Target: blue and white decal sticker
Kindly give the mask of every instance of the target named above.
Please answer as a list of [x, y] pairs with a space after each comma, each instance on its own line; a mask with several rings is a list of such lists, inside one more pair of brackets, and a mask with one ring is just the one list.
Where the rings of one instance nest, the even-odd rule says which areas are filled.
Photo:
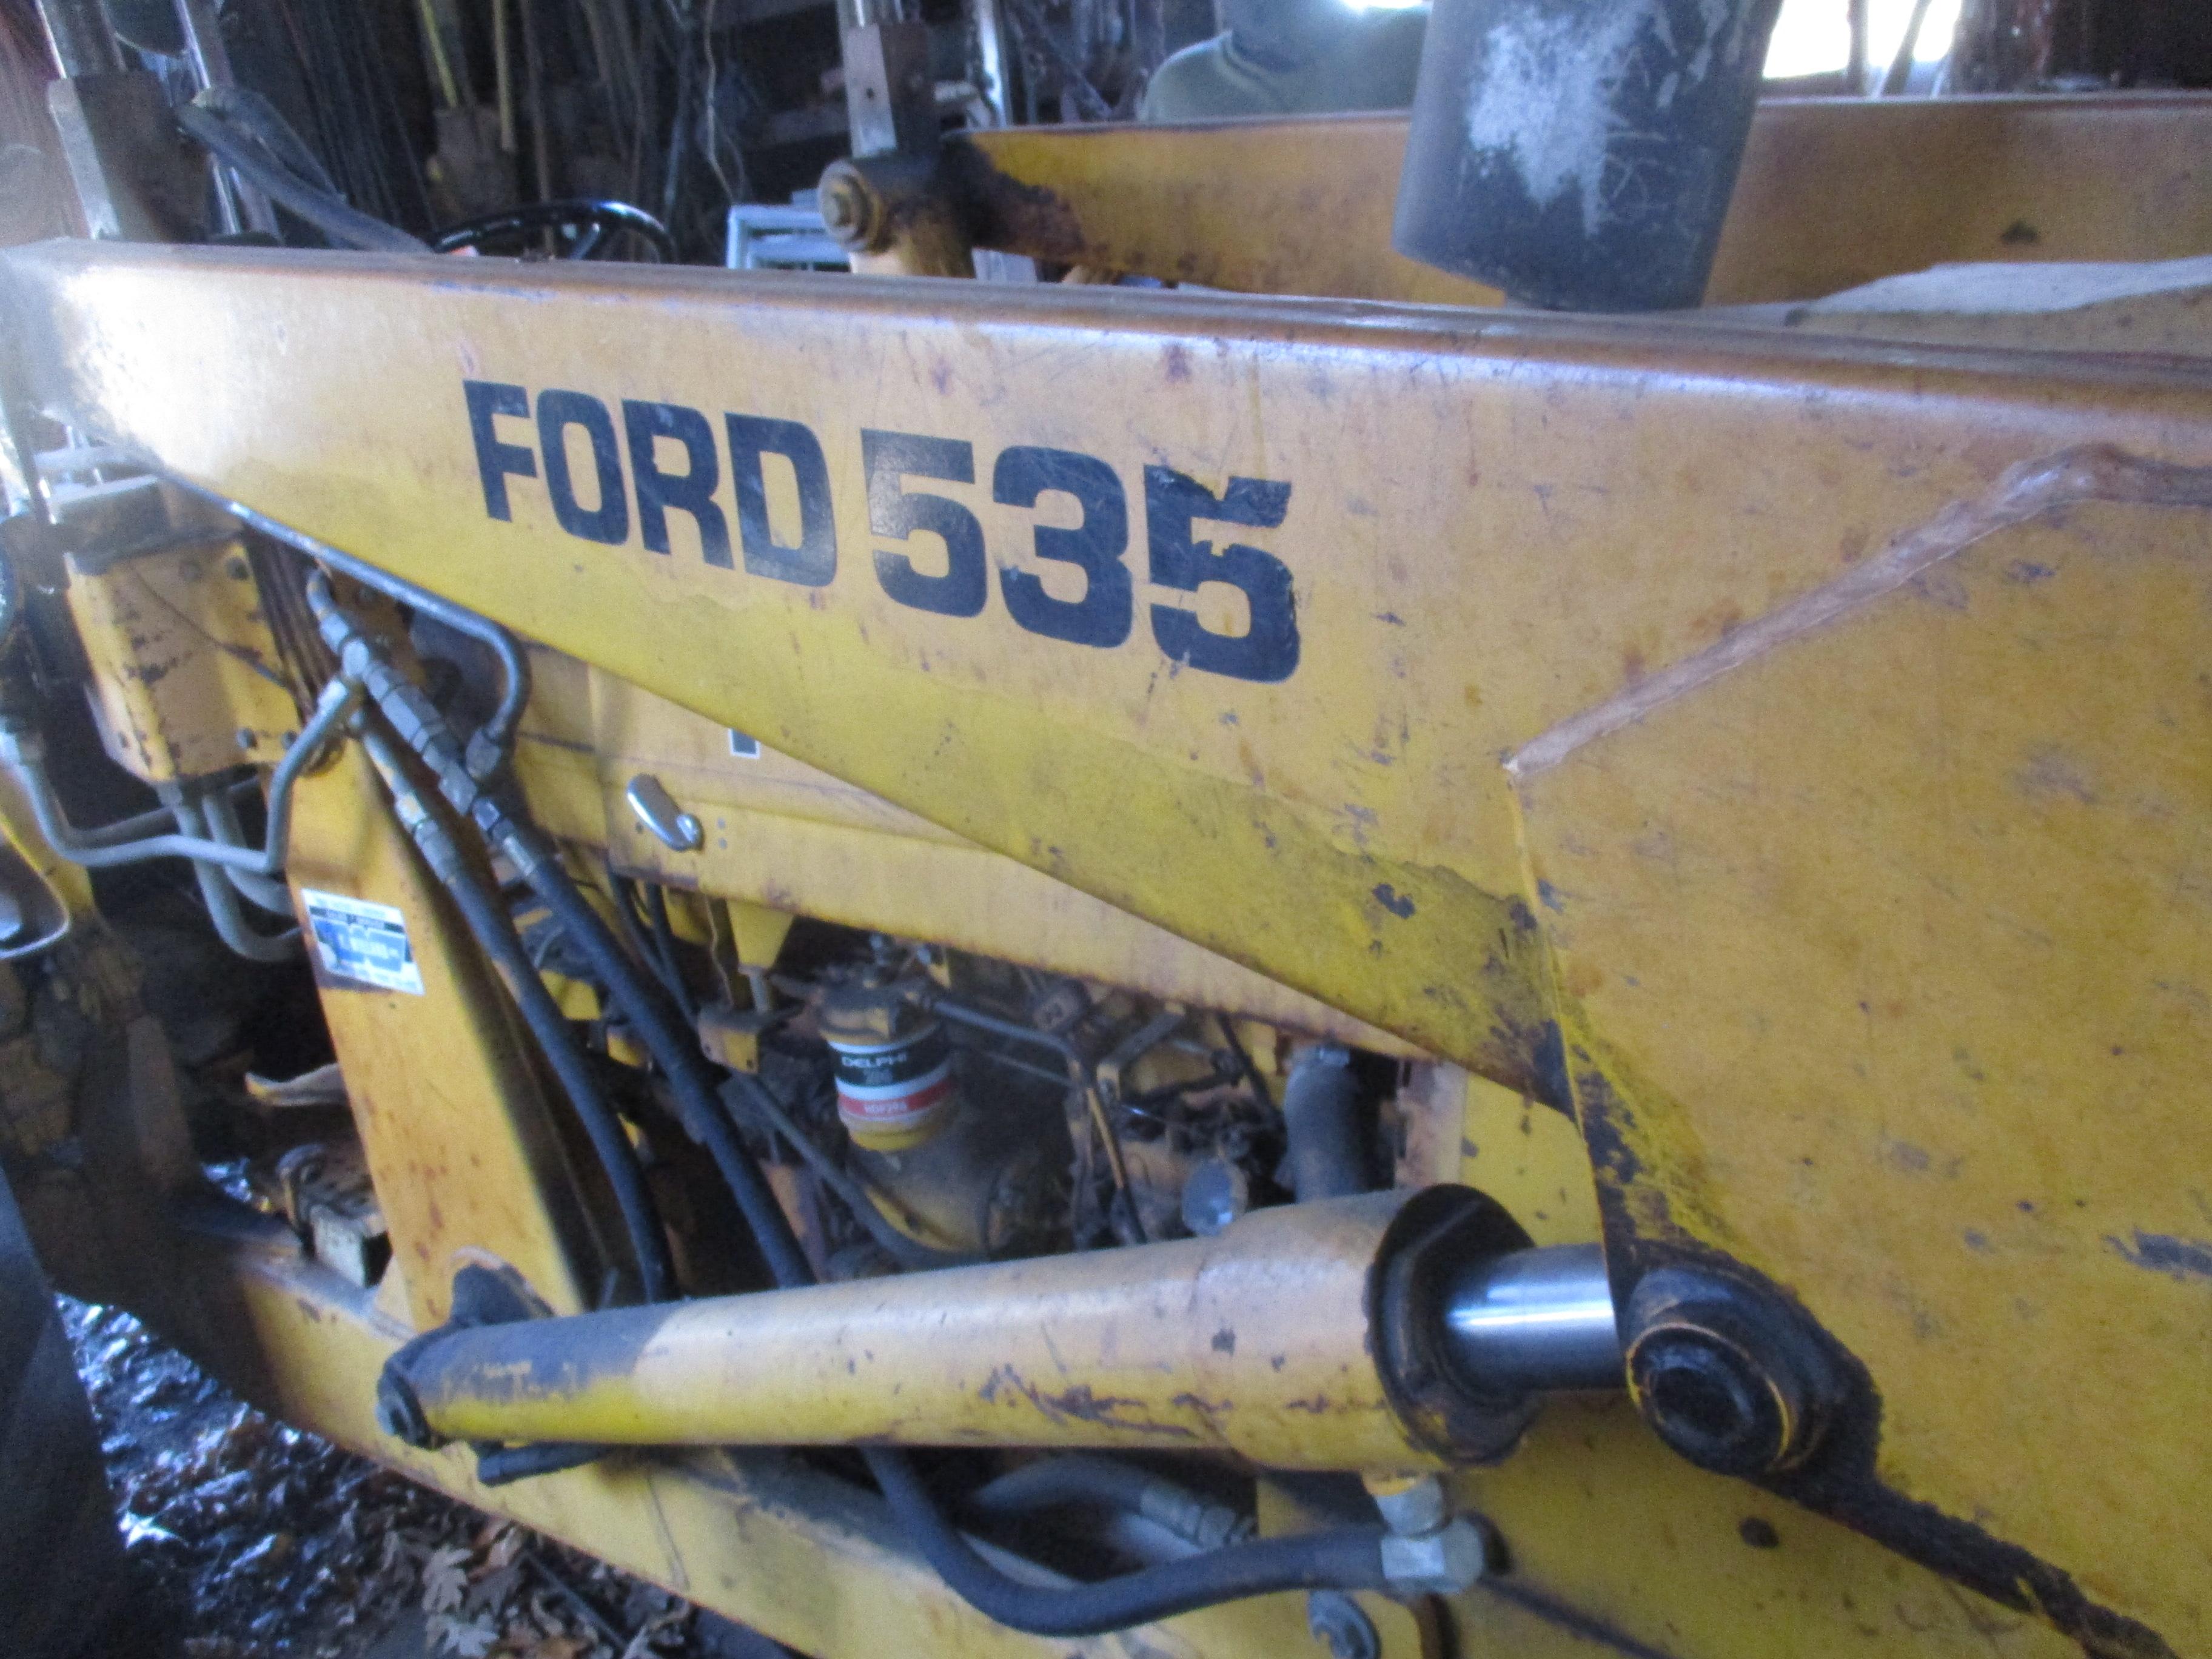
[[309, 928], [314, 937], [323, 966], [330, 974], [386, 989], [419, 995], [426, 994], [402, 911], [392, 907], [303, 888], [301, 894]]

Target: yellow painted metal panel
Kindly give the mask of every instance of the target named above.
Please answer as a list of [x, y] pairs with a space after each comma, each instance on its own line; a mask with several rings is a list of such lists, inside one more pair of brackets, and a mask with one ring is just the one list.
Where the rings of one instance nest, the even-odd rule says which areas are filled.
[[2081, 1648], [2031, 1614], [1989, 1601], [1819, 1516], [1741, 1482], [1692, 1468], [1653, 1436], [1626, 1401], [1583, 1398], [1555, 1400], [1506, 1462], [1454, 1477], [1463, 1501], [1496, 1522], [1511, 1551], [1512, 1571], [1451, 1601], [1463, 1652], [1586, 1656], [1654, 1653], [1708, 1659], [1885, 1659], [1896, 1655], [1988, 1659], [2070, 1659]]
[[[556, 711], [539, 710], [526, 728], [533, 738], [518, 769], [540, 821], [557, 834], [606, 845], [622, 867], [711, 894], [951, 946], [1153, 994], [1186, 1006], [1230, 1012], [1389, 1054], [1417, 1053], [1398, 1039], [1008, 858], [992, 853], [817, 769], [757, 744], [732, 746], [730, 732], [599, 671], [592, 678], [591, 724], [556, 727]], [[630, 780], [650, 774], [702, 823], [705, 841], [696, 852], [675, 852], [645, 829], [623, 801]], [[574, 756], [587, 752], [596, 760], [599, 801], [576, 788]], [[539, 652], [538, 684], [581, 666]]]
[[1480, 1189], [1505, 1205], [1537, 1244], [1584, 1242], [1599, 1237], [1595, 1194], [1587, 1150], [1571, 1115], [1477, 1077], [1465, 1078], [1464, 1112], [1456, 1179]]
[[[1960, 260], [2148, 260], [2212, 252], [2212, 191], [2206, 191], [2212, 97], [2160, 93], [2130, 96], [1768, 100], [1758, 110], [1707, 294], [1712, 305], [1811, 299], [1891, 275]], [[981, 243], [1065, 262], [1244, 291], [1472, 305], [1498, 304], [1497, 291], [1400, 257], [1389, 248], [1407, 118], [1384, 114], [1098, 129], [1020, 127], [966, 135], [957, 141], [956, 170], [975, 202]]]
[[71, 560], [67, 597], [91, 668], [94, 711], [104, 746], [117, 763], [149, 783], [206, 776], [244, 764], [272, 764], [302, 723], [244, 550], [235, 540], [221, 540], [155, 552], [90, 568]]
[[[2008, 467], [2100, 441], [2141, 457], [2212, 462], [2212, 387], [2201, 364], [1871, 346], [1670, 326], [1112, 293], [982, 293], [957, 285], [432, 267], [408, 262], [46, 250], [13, 259], [52, 322], [49, 395], [89, 426], [991, 848], [1510, 1084], [1545, 1089], [1545, 1019], [1556, 1007], [1585, 1054], [1584, 1129], [1637, 1158], [1608, 1165], [1625, 1267], [1663, 1224], [1791, 1289], [1866, 1366], [1884, 1414], [1874, 1478], [1817, 1501], [2123, 1652], [2202, 1644], [2200, 1534], [2173, 1516], [2191, 1481], [2201, 1334], [2157, 1279], [2189, 1290], [2174, 1171], [2203, 1163], [2203, 1129], [2179, 1108], [2210, 1047], [2192, 1012], [2117, 993], [2143, 939], [2166, 951], [2192, 887], [2150, 915], [2141, 884], [2185, 872], [2186, 809], [2147, 828], [2125, 817], [2156, 783], [2123, 766], [2106, 816], [2080, 816], [2064, 779], [1983, 836], [1955, 806], [2007, 798], [1914, 722], [1958, 706], [2006, 726], [2048, 716], [2111, 726], [2114, 698], [2194, 696], [2203, 599], [2185, 584], [2203, 527], [2184, 514], [2094, 508], [2006, 575], [2030, 595], [2074, 565], [2063, 536], [2105, 536], [2127, 552], [2104, 609], [1978, 656], [1930, 628], [1877, 633], [1884, 650], [1747, 709], [1738, 684], [1858, 635], [1822, 628], [1667, 704], [1675, 666], [1762, 640], [1794, 604], [1853, 586], [1954, 503], [1978, 498]], [[932, 614], [892, 598], [872, 534], [861, 429], [933, 434], [993, 455], [1040, 443], [1105, 460], [1135, 502], [1140, 467], [1170, 468], [1217, 495], [1238, 477], [1288, 484], [1285, 516], [1251, 540], [1289, 574], [1302, 645], [1295, 672], [1262, 683], [1203, 673], [1133, 635], [1110, 650], [1045, 641], [988, 602], [976, 616]], [[800, 422], [819, 434], [837, 565], [811, 585], [567, 531], [538, 487], [515, 481], [509, 518], [488, 520], [459, 390], [463, 376]], [[1960, 1348], [1936, 1353], [1907, 1316], [1932, 1239], [2005, 1244], [1975, 1185], [1871, 1178], [1835, 1151], [1898, 1103], [1940, 1126], [1950, 1027], [2002, 1089], [1980, 1094], [2008, 1203], [2089, 1204], [2116, 1245], [2072, 1239], [2085, 1285], [2128, 1285], [2124, 1319], [2096, 1296], [2048, 1297], [2011, 1348], [1990, 1339], [2008, 1316], [1958, 1290], [2017, 1261], [1936, 1269]], [[1850, 902], [1873, 968], [1913, 968], [1896, 1079], [1860, 1079], [1868, 1016], [1832, 1004]], [[2122, 1103], [2164, 1139], [2114, 1146], [2077, 1039], [2109, 1014], [2148, 1046], [2166, 1095]], [[1526, 869], [1501, 760], [1626, 697], [1631, 722], [1522, 777], [1585, 794], [1530, 798]], [[1595, 765], [1649, 736], [1662, 764], [1653, 807], [1730, 855], [1701, 863], [1648, 851], [1633, 771]], [[1889, 847], [1923, 848], [1972, 871], [1963, 932], [1929, 939], [1948, 896], [1905, 890]], [[997, 554], [1025, 569], [1032, 520], [948, 481]], [[2089, 989], [2034, 967], [2002, 924], [2033, 915]], [[1582, 942], [1555, 932], [1556, 988], [1543, 984], [1533, 932], [1594, 895]], [[1714, 782], [1753, 757], [1796, 787], [1748, 796]], [[2118, 723], [2154, 758], [2194, 729], [2185, 710], [2172, 732]], [[1678, 752], [1666, 738], [1703, 708], [1726, 714]], [[153, 329], [139, 318], [158, 299], [196, 326]], [[1591, 1078], [1633, 1107], [1633, 1124], [1609, 1121]], [[312, 374], [281, 359], [294, 337], [317, 342]], [[1157, 580], [1144, 596], [1170, 617], [1193, 612]], [[915, 573], [945, 557], [923, 536], [906, 544]], [[1765, 1021], [1721, 1042], [1747, 1000]], [[1240, 638], [1234, 605], [1200, 629]], [[2084, 1447], [2116, 1461], [2084, 1481]], [[2037, 1113], [2053, 1078], [2066, 1110]], [[1863, 696], [1900, 704], [1869, 723]]]
[[[2212, 785], [2206, 510], [2081, 504], [2056, 522], [2008, 530], [1926, 566], [1911, 583], [1767, 639], [1723, 672], [1523, 773], [1528, 847], [1571, 1022], [1569, 1058], [1615, 1221], [1638, 1265], [1715, 1249], [1784, 1285], [1872, 1375], [1879, 1394], [1874, 1475], [1899, 1500], [1935, 1506], [1907, 1524], [1984, 1531], [2076, 1571], [2079, 1594], [2131, 1615], [2185, 1653], [2212, 1643], [2212, 1422], [2201, 1407], [2212, 1360], [2212, 1252], [2203, 1060], [2212, 1036], [2212, 880], [2203, 825]], [[2123, 1632], [2097, 1651], [2164, 1651]]]
[[388, 989], [334, 975], [311, 943], [322, 1006], [393, 1249], [392, 1270], [403, 1276], [413, 1321], [424, 1329], [446, 1317], [453, 1273], [472, 1252], [512, 1266], [554, 1310], [575, 1312], [598, 1291], [599, 1252], [576, 1201], [574, 1176], [497, 987], [394, 818], [372, 769], [357, 748], [349, 748], [332, 766], [299, 782], [287, 872], [294, 887], [391, 907], [402, 915], [423, 992]]
[[[1536, 318], [1486, 319], [1103, 291], [1006, 293], [957, 285], [686, 273], [531, 272], [442, 263], [431, 286], [404, 260], [197, 251], [86, 254], [55, 246], [13, 257], [25, 290], [58, 302], [51, 385], [113, 437], [695, 709], [1438, 1054], [1524, 1087], [1542, 1087], [1547, 1036], [1498, 757], [1516, 743], [1829, 575], [2011, 463], [2091, 434], [2183, 457], [2212, 451], [2203, 382], [2190, 373], [1925, 352], [1907, 364], [1858, 345]], [[1121, 647], [1093, 650], [1025, 634], [1001, 613], [943, 618], [893, 602], [877, 584], [859, 452], [860, 427], [957, 434], [982, 453], [1038, 443], [1106, 456], [1135, 501], [1145, 465], [1174, 464], [1217, 491], [1236, 477], [1287, 481], [1292, 503], [1279, 530], [1252, 533], [1294, 582], [1302, 655], [1290, 679], [1263, 684], [1182, 668], [1135, 628]], [[842, 558], [830, 586], [801, 586], [629, 544], [609, 548], [562, 532], [542, 490], [515, 479], [510, 520], [487, 519], [459, 383], [471, 375], [719, 410], [732, 402], [819, 430]], [[1003, 559], [1024, 559], [1026, 516], [953, 484]], [[291, 341], [313, 338], [315, 373], [286, 361]]]

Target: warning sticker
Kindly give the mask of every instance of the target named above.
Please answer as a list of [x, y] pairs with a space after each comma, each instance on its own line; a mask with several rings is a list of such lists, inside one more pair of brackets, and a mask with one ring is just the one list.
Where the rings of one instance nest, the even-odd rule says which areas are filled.
[[401, 910], [362, 900], [305, 889], [301, 890], [307, 917], [325, 969], [331, 974], [384, 988], [420, 995], [426, 994]]

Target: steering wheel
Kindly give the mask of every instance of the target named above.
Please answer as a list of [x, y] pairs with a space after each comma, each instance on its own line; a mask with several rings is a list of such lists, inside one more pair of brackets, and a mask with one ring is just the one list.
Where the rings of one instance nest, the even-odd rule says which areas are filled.
[[448, 227], [433, 235], [429, 245], [440, 253], [470, 248], [486, 252], [549, 230], [574, 232], [574, 240], [562, 257], [572, 259], [590, 258], [611, 235], [628, 231], [650, 244], [660, 263], [675, 263], [678, 257], [674, 239], [659, 220], [635, 206], [617, 200], [576, 198], [530, 204], [489, 214]]

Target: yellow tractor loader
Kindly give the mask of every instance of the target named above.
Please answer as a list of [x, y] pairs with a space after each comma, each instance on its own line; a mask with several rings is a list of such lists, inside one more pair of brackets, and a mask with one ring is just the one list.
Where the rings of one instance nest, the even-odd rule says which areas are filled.
[[[818, 210], [852, 274], [442, 255], [325, 191], [235, 100], [169, 104], [77, 0], [49, 0], [65, 147], [87, 229], [0, 255], [9, 519], [0, 703], [0, 1150], [31, 1240], [62, 1288], [133, 1308], [255, 1402], [412, 1477], [587, 1550], [811, 1656], [2212, 1656], [2212, 98], [2185, 93], [1759, 101], [1760, 0], [1439, 0], [1410, 112], [941, 131], [908, 21], [860, 20], [843, 38], [855, 153], [823, 179]], [[328, 248], [179, 229], [212, 165], [235, 200], [319, 228]], [[1152, 283], [975, 281], [979, 252]], [[191, 1049], [179, 1009], [233, 1033]]]

